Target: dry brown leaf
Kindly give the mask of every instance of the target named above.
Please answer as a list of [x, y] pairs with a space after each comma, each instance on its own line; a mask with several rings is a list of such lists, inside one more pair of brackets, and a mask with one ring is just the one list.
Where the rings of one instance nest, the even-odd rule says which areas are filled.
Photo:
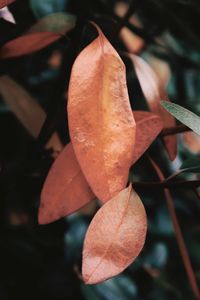
[[[37, 101], [29, 95], [29, 93], [21, 86], [8, 76], [6, 75], [0, 77], [0, 94], [2, 95], [3, 101], [7, 104], [9, 108], [15, 115], [20, 122], [26, 129], [29, 133], [29, 134], [35, 138], [37, 138], [46, 117], [46, 114]], [[63, 147], [61, 142], [57, 134], [58, 133], [54, 133], [46, 146], [47, 149], [53, 148], [54, 151], [59, 152]]]
[[183, 141], [186, 147], [192, 152], [196, 154], [200, 154], [200, 136], [197, 134], [193, 132], [185, 132], [187, 133], [183, 133]]
[[48, 32], [38, 32], [40, 33], [35, 33], [25, 34], [10, 41], [3, 45], [0, 49], [0, 59], [4, 59], [17, 57], [25, 55], [31, 54], [44, 48], [50, 44], [58, 40], [62, 36], [60, 33]]
[[91, 190], [82, 173], [75, 156], [72, 145], [68, 144], [61, 153], [58, 158], [53, 165], [49, 173], [43, 188], [41, 196], [41, 202], [39, 210], [38, 222], [41, 224], [46, 224], [54, 221], [71, 213], [76, 211], [89, 202], [94, 199], [94, 195]]
[[83, 50], [76, 59], [72, 69], [69, 87], [68, 100], [68, 106], [69, 128], [72, 142], [77, 159], [86, 178], [90, 186], [94, 193], [100, 200], [105, 201], [111, 198], [126, 186], [134, 148], [136, 127], [130, 105], [127, 88], [125, 67], [120, 57], [104, 35], [98, 27], [98, 37]]
[[[58, 157], [52, 166], [45, 181], [41, 197], [41, 203], [39, 213], [39, 223], [44, 224], [55, 221], [60, 218], [76, 211], [96, 197], [90, 189], [88, 184], [84, 177], [77, 160], [71, 144], [68, 144], [63, 151]], [[136, 122], [136, 139], [132, 161], [132, 165], [138, 160], [151, 144], [162, 129], [162, 121], [158, 116], [152, 113], [143, 111], [135, 111], [134, 115]], [[78, 174], [75, 177], [74, 174]], [[74, 180], [71, 180], [72, 176]]]
[[163, 123], [160, 117], [159, 116], [154, 114], [154, 113], [143, 111], [135, 111], [133, 112], [136, 123], [136, 138], [134, 150], [134, 153], [132, 161], [132, 165], [140, 158], [153, 142], [156, 138], [163, 128]]
[[12, 3], [16, 1], [14, 0], [0, 0], [0, 9], [6, 6], [7, 6]]
[[129, 187], [123, 190], [116, 196], [100, 208], [91, 222], [87, 231], [84, 243], [83, 254], [83, 264], [82, 269], [83, 279], [86, 284], [94, 284], [99, 283], [121, 273], [125, 269], [134, 261], [142, 249], [145, 241], [147, 228], [147, 219], [144, 207], [139, 197], [130, 185]]
[[143, 39], [139, 37], [135, 34], [129, 29], [125, 27], [123, 28], [122, 28], [119, 35], [121, 39], [126, 47], [126, 48], [129, 53], [133, 53], [135, 54], [140, 53], [140, 52], [144, 47], [145, 43]]
[[152, 55], [148, 55], [147, 60], [148, 63], [154, 71], [159, 79], [164, 88], [166, 88], [170, 80], [171, 75], [171, 71], [168, 63], [167, 62]]
[[[140, 57], [132, 54], [128, 54], [134, 65], [137, 76], [141, 87], [145, 97], [152, 112], [153, 112], [159, 115], [163, 121], [164, 128], [172, 127], [176, 125], [176, 122], [173, 116], [166, 111], [160, 104], [160, 100], [169, 101], [168, 97], [166, 93], [163, 85], [153, 70], [148, 64], [147, 62]], [[171, 160], [175, 159], [177, 152], [177, 144], [175, 135], [171, 135], [169, 136], [163, 137], [164, 142], [170, 158]]]
[[[130, 53], [138, 53], [144, 48], [145, 44], [144, 40], [140, 37], [134, 33], [128, 28], [124, 26], [121, 30], [119, 36], [122, 41], [126, 47], [127, 51]], [[127, 11], [129, 7], [127, 3], [123, 2], [117, 2], [116, 4], [115, 11], [116, 15], [120, 17], [124, 17], [124, 16]], [[137, 26], [137, 27], [141, 28], [141, 24], [135, 15], [133, 16], [131, 16], [129, 20], [130, 23]]]

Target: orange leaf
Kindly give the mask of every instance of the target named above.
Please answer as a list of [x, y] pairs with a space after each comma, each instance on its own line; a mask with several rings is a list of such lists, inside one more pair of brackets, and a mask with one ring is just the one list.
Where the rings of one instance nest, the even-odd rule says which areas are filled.
[[134, 261], [144, 246], [147, 228], [147, 219], [144, 207], [139, 197], [130, 185], [129, 187], [123, 190], [116, 196], [100, 208], [91, 222], [87, 231], [84, 243], [82, 272], [85, 283], [90, 284], [95, 284], [101, 282], [121, 273], [125, 269]]
[[72, 145], [68, 144], [61, 153], [58, 158], [53, 165], [49, 173], [43, 188], [41, 196], [41, 204], [40, 206], [38, 220], [40, 224], [46, 224], [56, 220], [69, 214], [80, 208], [89, 202], [94, 199], [94, 195], [91, 190], [82, 173], [75, 156]]
[[[8, 105], [9, 109], [13, 112], [19, 121], [29, 133], [29, 134], [35, 138], [37, 138], [44, 122], [46, 117], [46, 113], [37, 101], [37, 100], [32, 97], [24, 88], [7, 75], [2, 75], [4, 76], [0, 76], [0, 94], [4, 102]], [[55, 153], [62, 150], [63, 146], [57, 133], [53, 133], [53, 134], [48, 142], [45, 146], [46, 149], [53, 149]]]
[[1, 47], [0, 52], [0, 59], [5, 59], [10, 58], [17, 57], [30, 54], [40, 50], [59, 39], [62, 35], [60, 33], [46, 32], [40, 32], [38, 33], [32, 33], [23, 35], [15, 39], [8, 42]]
[[132, 165], [140, 158], [149, 147], [156, 138], [163, 128], [163, 123], [160, 117], [150, 112], [142, 111], [135, 111], [133, 112], [136, 123], [136, 138], [134, 150], [134, 153], [132, 161]]
[[188, 149], [195, 154], [200, 154], [200, 136], [193, 132], [186, 132], [182, 134], [183, 142]]
[[72, 69], [69, 87], [68, 108], [69, 125], [70, 135], [77, 159], [86, 178], [94, 193], [100, 200], [105, 201], [110, 199], [126, 186], [134, 148], [136, 127], [130, 105], [127, 88], [125, 67], [121, 59], [118, 54], [98, 27], [99, 36], [80, 53], [75, 62]]
[[[165, 110], [160, 104], [160, 100], [164, 100], [169, 101], [168, 97], [166, 93], [163, 85], [151, 67], [140, 57], [132, 54], [128, 54], [134, 65], [136, 73], [145, 97], [146, 97], [148, 104], [151, 110], [152, 111], [160, 116], [164, 124], [164, 128], [173, 127], [176, 123], [174, 117]], [[170, 158], [171, 160], [175, 159], [177, 153], [177, 149], [176, 136], [174, 135], [163, 137], [164, 142]]]
[[16, 0], [0, 0], [0, 9], [6, 6], [7, 6], [15, 1]]
[[[52, 222], [62, 217], [74, 212], [82, 207], [95, 198], [95, 196], [89, 187], [80, 168], [71, 144], [68, 144], [53, 164], [45, 181], [41, 196], [41, 203], [39, 211], [39, 223], [44, 224]], [[132, 159], [132, 164], [138, 160], [151, 144], [162, 129], [162, 121], [158, 116], [152, 113], [143, 111], [135, 111], [134, 115], [136, 122], [136, 142]]]
[[[131, 53], [138, 53], [144, 48], [145, 44], [145, 43], [144, 39], [143, 39], [134, 33], [128, 28], [124, 26], [123, 27], [120, 31], [119, 36], [122, 41], [126, 47], [127, 51]], [[115, 12], [118, 17], [123, 18], [127, 12], [129, 8], [129, 5], [126, 3], [121, 1], [117, 1], [115, 7]], [[138, 18], [134, 15], [132, 15], [129, 19], [129, 23], [134, 25], [135, 26], [139, 27], [137, 28], [142, 28], [142, 25]]]

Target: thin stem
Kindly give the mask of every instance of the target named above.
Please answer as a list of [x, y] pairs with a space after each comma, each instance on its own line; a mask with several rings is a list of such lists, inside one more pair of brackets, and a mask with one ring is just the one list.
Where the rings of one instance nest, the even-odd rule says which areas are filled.
[[[169, 190], [165, 188], [164, 192], [166, 199], [169, 212], [171, 216], [178, 244], [179, 248], [182, 258], [185, 269], [191, 286], [193, 292], [195, 297], [195, 299], [199, 300], [200, 298], [200, 293], [195, 276], [194, 270], [193, 270], [188, 252], [184, 241], [180, 226], [178, 222], [178, 221], [175, 209], [172, 196]], [[152, 165], [161, 181], [165, 180], [165, 178], [161, 170], [157, 164], [150, 158], [149, 158]]]
[[123, 27], [123, 26], [127, 24], [129, 19], [135, 12], [141, 4], [142, 0], [132, 0], [131, 4], [130, 4], [129, 8], [125, 14], [123, 18], [121, 18], [117, 26], [115, 31], [115, 35], [117, 36]]
[[170, 127], [162, 130], [162, 132], [160, 134], [161, 137], [169, 135], [174, 135], [180, 133], [191, 131], [192, 130], [188, 127], [182, 124], [181, 124], [179, 125], [178, 125], [174, 127]]
[[138, 188], [157, 189], [166, 189], [185, 188], [196, 188], [200, 186], [200, 180], [195, 180], [187, 181], [183, 180], [177, 181], [170, 181], [164, 180], [160, 182], [148, 181], [150, 182], [133, 182], [134, 187]]

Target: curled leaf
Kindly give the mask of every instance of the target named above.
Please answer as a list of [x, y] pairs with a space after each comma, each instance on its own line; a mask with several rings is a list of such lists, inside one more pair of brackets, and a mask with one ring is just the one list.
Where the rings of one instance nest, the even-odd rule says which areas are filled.
[[[147, 101], [151, 111], [159, 115], [163, 121], [164, 128], [172, 127], [176, 125], [175, 120], [170, 114], [166, 112], [160, 104], [160, 101], [163, 100], [170, 102], [166, 93], [164, 87], [162, 83], [159, 79], [156, 74], [146, 61], [140, 57], [129, 53], [128, 57], [129, 56], [132, 61], [134, 65], [137, 76], [140, 83], [141, 88]], [[171, 160], [175, 159], [177, 152], [177, 147], [176, 138], [175, 134], [170, 136], [166, 136], [162, 138], [164, 142], [170, 158]]]
[[[45, 181], [41, 196], [41, 202], [39, 212], [39, 220], [40, 224], [44, 224], [52, 222], [60, 218], [76, 211], [91, 201], [95, 196], [89, 187], [89, 185], [85, 179], [77, 160], [71, 144], [68, 144], [55, 161], [51, 168]], [[143, 111], [135, 111], [134, 115], [136, 122], [136, 139], [132, 161], [133, 165], [147, 149], [162, 129], [162, 121], [158, 116], [152, 113]], [[74, 174], [78, 174], [75, 177]]]
[[14, 0], [0, 0], [0, 9], [6, 6], [7, 6], [12, 3], [16, 1]]
[[38, 220], [40, 224], [47, 224], [76, 211], [89, 202], [94, 199], [94, 195], [91, 190], [82, 173], [75, 156], [72, 145], [68, 144], [61, 153], [58, 158], [53, 165], [49, 173], [43, 188], [41, 196], [41, 204], [40, 204]]
[[72, 69], [69, 87], [68, 100], [68, 106], [69, 128], [72, 142], [77, 159], [86, 178], [90, 186], [94, 193], [100, 200], [105, 201], [111, 198], [126, 186], [134, 148], [136, 127], [130, 105], [127, 88], [125, 67], [120, 57], [104, 35], [98, 27], [98, 37], [83, 50], [76, 59]]
[[61, 34], [60, 33], [48, 32], [38, 32], [40, 33], [35, 33], [25, 34], [8, 42], [1, 47], [0, 50], [0, 59], [4, 59], [22, 56], [25, 55], [31, 54], [42, 49], [61, 38]]
[[139, 197], [130, 185], [129, 187], [123, 190], [99, 209], [90, 224], [84, 241], [82, 275], [86, 284], [95, 284], [103, 281], [121, 273], [126, 268], [134, 261], [144, 246], [147, 228], [147, 221], [145, 209]]

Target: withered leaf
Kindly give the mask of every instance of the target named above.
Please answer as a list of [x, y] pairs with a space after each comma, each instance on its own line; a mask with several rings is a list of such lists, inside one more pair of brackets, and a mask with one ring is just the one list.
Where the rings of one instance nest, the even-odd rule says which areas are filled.
[[69, 87], [68, 100], [68, 106], [69, 128], [72, 142], [77, 159], [86, 178], [90, 186], [94, 193], [100, 200], [105, 201], [110, 199], [126, 186], [128, 174], [132, 159], [134, 147], [136, 126], [131, 110], [126, 83], [126, 76], [125, 67], [120, 57], [104, 35], [98, 27], [98, 37], [83, 50], [76, 59], [72, 69]]
[[25, 34], [10, 41], [3, 45], [0, 49], [0, 59], [4, 59], [22, 56], [26, 55], [31, 54], [44, 48], [50, 44], [58, 40], [62, 36], [61, 33], [47, 32], [40, 32], [38, 33], [33, 33]]
[[[143, 39], [137, 35], [135, 33], [125, 26], [123, 26], [120, 31], [119, 36], [126, 48], [129, 53], [138, 53], [144, 48], [145, 44], [145, 43], [144, 39]], [[129, 8], [129, 7], [128, 3], [122, 2], [120, 1], [119, 3], [117, 0], [115, 7], [115, 12], [118, 17], [123, 18], [127, 12]], [[140, 28], [143, 26], [135, 15], [132, 15], [129, 19], [129, 23]]]
[[[32, 97], [30, 95], [23, 87], [8, 76], [6, 75], [0, 77], [0, 93], [2, 97], [4, 102], [8, 105], [9, 109], [13, 112], [19, 121], [25, 128], [29, 133], [29, 134], [35, 138], [37, 138], [46, 117], [46, 113], [36, 100]], [[54, 133], [48, 142], [46, 146], [47, 149], [53, 148], [55, 152], [62, 150], [62, 144], [57, 133]]]
[[[18, 119], [32, 136], [36, 138], [39, 133], [42, 125], [45, 119], [46, 115], [42, 108], [38, 105], [37, 101], [30, 96], [22, 86], [21, 86], [8, 76], [6, 75], [0, 77], [0, 94], [2, 95], [3, 99], [10, 109], [16, 116]], [[38, 126], [39, 123], [41, 126]]]
[[149, 147], [156, 138], [163, 128], [163, 123], [160, 117], [157, 115], [153, 113], [144, 111], [135, 111], [133, 112], [136, 123], [136, 138], [134, 150], [134, 153], [132, 161], [132, 165], [140, 158]]
[[[55, 161], [51, 168], [45, 181], [41, 196], [41, 202], [39, 212], [39, 223], [44, 224], [55, 221], [60, 218], [76, 211], [95, 198], [95, 196], [89, 187], [89, 185], [85, 179], [77, 160], [71, 144], [68, 144]], [[162, 129], [162, 121], [158, 116], [150, 112], [140, 111], [134, 111], [134, 115], [136, 122], [136, 138], [132, 160], [133, 165], [147, 149]]]
[[89, 202], [94, 199], [94, 195], [91, 190], [85, 178], [82, 173], [75, 156], [72, 144], [68, 144], [61, 153], [58, 158], [53, 165], [49, 173], [43, 188], [41, 196], [41, 204], [40, 204], [38, 220], [40, 224], [46, 224], [54, 221], [69, 214], [74, 212]]
[[[172, 127], [176, 125], [175, 118], [163, 109], [164, 108], [160, 105], [160, 101], [163, 100], [169, 101], [168, 97], [165, 91], [164, 86], [148, 63], [140, 57], [132, 54], [128, 54], [134, 65], [136, 73], [142, 89], [143, 93], [146, 98], [151, 111], [159, 115], [163, 121], [164, 128]], [[177, 153], [177, 149], [176, 136], [172, 135], [164, 137], [162, 137], [167, 151], [171, 160], [175, 159]]]
[[130, 185], [129, 187], [123, 190], [117, 195], [100, 208], [92, 220], [87, 231], [84, 243], [83, 254], [83, 263], [82, 270], [83, 278], [86, 284], [95, 284], [101, 282], [121, 273], [126, 268], [134, 261], [144, 246], [147, 228], [147, 219], [144, 207], [139, 197]]
[[197, 134], [191, 131], [192, 132], [186, 132], [182, 134], [182, 137], [184, 145], [192, 152], [195, 154], [200, 154], [200, 136]]
[[16, 1], [14, 0], [0, 0], [0, 9], [6, 6], [7, 6], [12, 3]]

